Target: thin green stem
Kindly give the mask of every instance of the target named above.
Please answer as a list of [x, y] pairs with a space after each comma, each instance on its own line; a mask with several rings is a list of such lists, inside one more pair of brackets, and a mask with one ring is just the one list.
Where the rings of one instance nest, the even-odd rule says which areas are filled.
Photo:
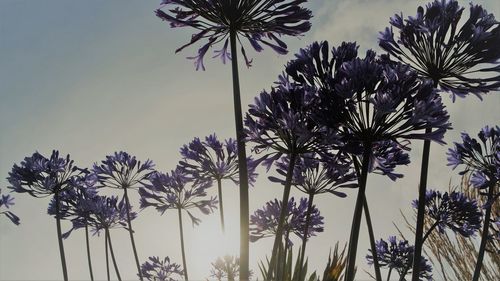
[[378, 261], [378, 255], [377, 253], [375, 239], [373, 227], [369, 210], [366, 196], [365, 195], [364, 206], [365, 217], [366, 221], [368, 230], [370, 241], [371, 250], [373, 259], [373, 262], [376, 278], [377, 281], [382, 281], [382, 279], [379, 262]]
[[[425, 197], [427, 189], [427, 180], [429, 163], [430, 149], [430, 140], [425, 140], [424, 142], [422, 159], [420, 179], [419, 190], [418, 205], [417, 218], [417, 222], [415, 234], [415, 248], [413, 264], [412, 281], [419, 281], [420, 263], [423, 241], [424, 216], [425, 214]], [[425, 132], [429, 135], [432, 131], [432, 128], [427, 128]]]
[[436, 221], [429, 229], [424, 236], [422, 240], [422, 245], [423, 245], [429, 236], [432, 232], [437, 226], [439, 223], [439, 221]]
[[108, 242], [110, 252], [113, 264], [117, 278], [119, 281], [123, 280], [121, 278], [117, 264], [114, 253], [110, 233], [108, 228], [106, 228], [105, 231], [107, 232]]
[[85, 224], [85, 229], [86, 245], [87, 255], [89, 270], [91, 281], [94, 281], [93, 271], [92, 267], [91, 254], [90, 250], [89, 233], [88, 226], [89, 225]]
[[238, 151], [239, 180], [240, 182], [240, 281], [249, 281], [249, 205], [248, 182], [248, 175], [246, 151], [245, 147], [241, 103], [239, 78], [237, 57], [236, 40], [237, 33], [235, 29], [231, 29], [230, 34], [231, 59], [232, 65], [233, 90], [234, 112], [236, 131], [236, 136]]
[[142, 273], [140, 268], [140, 264], [138, 256], [136, 247], [133, 233], [134, 233], [132, 226], [130, 212], [131, 207], [127, 191], [127, 187], [123, 187], [124, 193], [124, 197], [126, 202], [127, 212], [127, 216], [128, 230], [130, 237], [131, 242], [136, 265], [138, 273], [139, 279], [143, 281]]
[[107, 280], [110, 281], [110, 276], [109, 261], [108, 244], [108, 234], [109, 233], [105, 232], [105, 254], [106, 266]]
[[65, 281], [68, 281], [68, 277], [66, 261], [65, 256], [64, 246], [62, 236], [60, 217], [60, 203], [59, 192], [55, 192], [54, 194], [56, 203], [56, 225], [58, 242], [60, 254], [62, 269], [63, 273], [63, 277]]
[[391, 266], [388, 272], [387, 281], [390, 281], [390, 278], [392, 271], [393, 268]]
[[487, 242], [488, 240], [489, 230], [491, 218], [491, 211], [493, 204], [493, 192], [496, 184], [492, 184], [489, 188], [488, 195], [488, 201], [486, 201], [490, 203], [487, 207], [485, 213], [484, 224], [479, 251], [478, 253], [478, 257], [475, 268], [473, 277], [473, 281], [478, 281], [480, 276], [482, 266]]
[[182, 209], [179, 207], [177, 208], [178, 212], [178, 216], [180, 233], [181, 247], [182, 260], [183, 264], [185, 281], [189, 281], [188, 274], [186, 259], [185, 250], [184, 236], [182, 218]]
[[359, 181], [359, 185], [358, 194], [355, 207], [353, 218], [348, 254], [348, 258], [345, 279], [347, 281], [353, 281], [355, 276], [355, 270], [357, 250], [360, 229], [360, 225], [362, 216], [363, 209], [363, 205], [365, 198], [365, 194], [368, 172], [371, 149], [372, 146], [370, 142], [366, 142], [364, 145], [364, 149], [362, 163], [361, 177]]
[[311, 215], [311, 213], [313, 209], [313, 205], [314, 193], [310, 193], [309, 195], [308, 206], [306, 213], [306, 223], [305, 225], [302, 239], [302, 243], [300, 255], [300, 259], [299, 266], [300, 264], [299, 273], [298, 275], [300, 279], [300, 277], [302, 274], [302, 270], [304, 266], [305, 251], [306, 249], [307, 238], [309, 230]]
[[220, 219], [222, 231], [224, 234], [225, 232], [224, 213], [223, 204], [222, 187], [221, 180], [219, 177], [217, 180], [218, 191], [218, 195], [220, 214]]
[[283, 196], [282, 201], [282, 206], [278, 225], [274, 242], [273, 247], [270, 263], [268, 270], [267, 276], [267, 280], [271, 280], [273, 275], [273, 271], [278, 267], [275, 263], [275, 258], [277, 254], [278, 248], [283, 235], [283, 231], [285, 220], [288, 210], [287, 210], [290, 193], [291, 185], [296, 159], [295, 153], [290, 153], [290, 160], [285, 181]]

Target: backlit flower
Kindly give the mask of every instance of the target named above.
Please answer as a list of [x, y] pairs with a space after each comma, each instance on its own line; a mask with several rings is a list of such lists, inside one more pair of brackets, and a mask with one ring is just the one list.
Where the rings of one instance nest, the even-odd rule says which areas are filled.
[[14, 197], [8, 194], [4, 195], [5, 194], [1, 194], [1, 188], [0, 191], [0, 215], [4, 215], [11, 220], [11, 222], [17, 225], [21, 224], [20, 223], [20, 220], [18, 216], [17, 216], [13, 213], [10, 211], [6, 209], [8, 209], [15, 204], [14, 201]]
[[167, 255], [162, 261], [159, 257], [154, 256], [149, 258], [149, 260], [145, 262], [141, 265], [141, 271], [143, 277], [150, 281], [173, 281], [180, 280], [183, 276], [183, 271], [180, 265], [176, 263], [171, 263], [170, 259]]

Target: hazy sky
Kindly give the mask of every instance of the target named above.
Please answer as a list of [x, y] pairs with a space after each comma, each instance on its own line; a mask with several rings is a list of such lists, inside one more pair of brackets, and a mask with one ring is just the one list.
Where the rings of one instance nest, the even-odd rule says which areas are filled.
[[[70, 154], [78, 166], [87, 167], [115, 151], [124, 150], [142, 159], [152, 158], [160, 171], [170, 171], [179, 160], [179, 147], [196, 137], [203, 137], [215, 132], [222, 138], [233, 137], [234, 131], [230, 67], [207, 55], [205, 72], [196, 72], [191, 61], [184, 59], [196, 53], [197, 48], [189, 48], [176, 55], [173, 50], [189, 40], [192, 29], [173, 29], [153, 15], [159, 0], [135, 1], [55, 1], [0, 0], [0, 186], [5, 194], [8, 183], [5, 179], [13, 164], [36, 151], [46, 155], [53, 149]], [[405, 16], [415, 14], [417, 6], [428, 1], [365, 0], [335, 1], [312, 0], [307, 5], [314, 14], [313, 29], [302, 38], [286, 38], [290, 52], [287, 56], [279, 56], [269, 49], [257, 55], [249, 46], [246, 50], [254, 60], [253, 68], [240, 67], [243, 110], [262, 89], [269, 89], [295, 52], [316, 40], [329, 40], [331, 47], [345, 41], [358, 41], [361, 53], [370, 48], [377, 50], [377, 35], [387, 26], [389, 17], [402, 10]], [[57, 280], [62, 278], [54, 219], [46, 214], [48, 199], [36, 199], [24, 194], [14, 194], [17, 203], [12, 209], [21, 219], [21, 226], [15, 226], [0, 216], [0, 280]], [[195, 228], [185, 219], [188, 266], [192, 280], [200, 280], [209, 276], [210, 263], [219, 255], [238, 252], [238, 195], [236, 187], [227, 182], [224, 189], [227, 237], [222, 237], [219, 231], [218, 213], [202, 217], [203, 223]], [[377, 238], [385, 238], [396, 233], [393, 222], [401, 223], [400, 209], [411, 214], [409, 204], [417, 195], [417, 182], [422, 142], [412, 142], [411, 165], [397, 169], [405, 174], [405, 178], [395, 183], [379, 175], [369, 175], [367, 192]], [[352, 190], [346, 200], [326, 195], [317, 197], [316, 204], [325, 218], [325, 231], [307, 243], [310, 268], [322, 272], [327, 261], [329, 249], [338, 241], [345, 243], [349, 234], [356, 192]], [[177, 217], [174, 211], [161, 216], [155, 210], [145, 209], [134, 222], [138, 250], [141, 262], [149, 256], [170, 256], [176, 263], [181, 263]], [[455, 130], [447, 133], [445, 140], [451, 145], [463, 130], [475, 133], [486, 124], [498, 124], [500, 97], [496, 92], [484, 97], [483, 103], [473, 96], [452, 103], [448, 96], [444, 96]], [[88, 276], [83, 231], [76, 231], [65, 242], [69, 275], [71, 280], [87, 280]], [[447, 146], [432, 144], [429, 186], [445, 190], [450, 180], [456, 184], [459, 180], [457, 174], [445, 166]], [[135, 280], [136, 271], [128, 235], [122, 228], [111, 232], [123, 280]], [[250, 208], [252, 212], [274, 198], [281, 197], [282, 187], [268, 182], [265, 170], [260, 169], [260, 179], [250, 193]], [[104, 254], [104, 238], [95, 236], [91, 239], [95, 279], [105, 279]], [[265, 239], [251, 245], [251, 268], [258, 274], [257, 263], [268, 253], [273, 239]], [[358, 255], [360, 268], [358, 278], [367, 278], [363, 270], [370, 270], [364, 260], [369, 244], [365, 234], [361, 235]], [[480, 1], [488, 11], [500, 16], [499, 1]], [[132, 194], [133, 206], [138, 206], [138, 195]], [[70, 222], [63, 222], [63, 230], [70, 227]], [[295, 197], [302, 196], [298, 191], [292, 191]]]

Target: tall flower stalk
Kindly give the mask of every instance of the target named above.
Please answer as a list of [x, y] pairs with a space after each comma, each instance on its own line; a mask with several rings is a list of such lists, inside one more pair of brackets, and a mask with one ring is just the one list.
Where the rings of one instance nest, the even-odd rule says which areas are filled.
[[149, 159], [142, 163], [136, 159], [136, 157], [122, 151], [120, 151], [108, 156], [99, 164], [94, 164], [93, 171], [98, 177], [100, 184], [104, 187], [122, 189], [124, 194], [124, 199], [127, 206], [127, 227], [129, 234], [134, 256], [139, 277], [141, 281], [143, 280], [141, 273], [139, 259], [135, 243], [131, 216], [128, 211], [131, 207], [130, 201], [127, 190], [137, 188], [143, 185], [145, 181], [153, 171], [154, 163]]
[[138, 190], [141, 197], [141, 208], [153, 207], [162, 214], [169, 209], [176, 209], [178, 216], [179, 226], [184, 277], [186, 281], [189, 281], [184, 238], [184, 232], [182, 216], [182, 211], [186, 211], [192, 222], [193, 226], [198, 224], [202, 221], [191, 213], [191, 209], [197, 209], [206, 215], [211, 213], [216, 209], [217, 201], [215, 197], [204, 199], [207, 196], [206, 189], [210, 187], [211, 182], [200, 184], [192, 185], [193, 181], [182, 167], [179, 166], [169, 174], [165, 174], [158, 172], [151, 175], [149, 180], [151, 184]]
[[[178, 52], [185, 48], [202, 40], [207, 40], [198, 51], [198, 55], [190, 58], [195, 60], [196, 69], [205, 69], [203, 59], [210, 47], [223, 42], [223, 47], [215, 52], [215, 57], [220, 57], [223, 63], [230, 58], [232, 69], [234, 113], [239, 164], [240, 192], [240, 280], [249, 281], [249, 251], [248, 228], [249, 219], [248, 176], [243, 128], [237, 53], [237, 41], [241, 43], [241, 37], [246, 38], [254, 49], [258, 52], [263, 50], [262, 44], [270, 47], [278, 53], [287, 54], [287, 45], [277, 37], [283, 35], [298, 36], [308, 31], [310, 27], [311, 12], [299, 5], [308, 0], [252, 0], [248, 1], [238, 0], [229, 1], [225, 0], [162, 0], [162, 7], [177, 7], [166, 12], [160, 9], [156, 10], [156, 15], [163, 20], [170, 22], [171, 27], [191, 27], [199, 31], [191, 36], [191, 41], [175, 51]], [[241, 52], [248, 67], [252, 64], [252, 60], [248, 58], [242, 44]], [[227, 51], [229, 42], [230, 53]]]
[[[397, 59], [410, 65], [422, 78], [432, 81], [435, 88], [451, 93], [453, 99], [473, 94], [481, 98], [482, 94], [497, 90], [500, 86], [500, 70], [498, 66], [500, 61], [500, 26], [493, 16], [479, 5], [470, 4], [470, 10], [469, 17], [461, 21], [464, 8], [459, 6], [458, 2], [454, 0], [436, 0], [426, 5], [425, 12], [423, 7], [418, 7], [416, 17], [409, 17], [404, 20], [402, 15], [396, 15], [390, 19], [391, 28], [386, 28], [379, 38], [379, 45]], [[417, 222], [415, 238], [415, 260], [412, 280], [417, 281], [418, 275], [418, 258], [421, 254], [424, 222], [424, 206], [427, 184], [427, 177], [429, 165], [430, 141], [424, 141], [419, 189], [419, 199], [420, 205], [417, 214]], [[396, 42], [394, 38], [393, 28], [399, 29], [399, 37]]]
[[492, 127], [486, 126], [478, 133], [479, 141], [471, 137], [466, 133], [462, 133], [462, 143], [455, 143], [455, 147], [449, 149], [448, 156], [449, 165], [453, 166], [454, 169], [461, 165], [467, 166], [460, 174], [472, 172], [471, 183], [474, 187], [479, 189], [482, 196], [486, 195], [487, 201], [483, 207], [485, 210], [484, 223], [477, 261], [473, 277], [473, 281], [479, 280], [482, 265], [487, 242], [489, 238], [491, 219], [491, 211], [493, 204], [498, 198], [500, 194], [500, 126]]
[[[208, 135], [203, 142], [198, 138], [193, 139], [189, 144], [183, 146], [180, 150], [181, 155], [184, 159], [178, 163], [193, 179], [195, 184], [217, 183], [219, 207], [221, 226], [223, 233], [225, 230], [222, 185], [222, 180], [231, 180], [234, 184], [239, 184], [238, 171], [237, 146], [236, 141], [230, 138], [222, 142], [218, 140], [216, 134]], [[249, 183], [253, 184], [257, 175], [255, 172], [257, 162], [253, 161], [251, 157], [247, 157], [247, 164], [249, 175]]]
[[59, 152], [54, 150], [49, 159], [36, 151], [32, 156], [26, 158], [19, 165], [15, 164], [9, 174], [8, 180], [10, 184], [9, 188], [18, 193], [27, 193], [32, 196], [38, 198], [53, 196], [55, 203], [55, 215], [58, 242], [64, 281], [68, 281], [68, 277], [60, 218], [61, 201], [60, 194], [66, 190], [72, 188], [71, 181], [74, 177], [81, 175], [83, 171], [73, 165], [73, 161], [68, 154], [65, 158], [59, 157]]

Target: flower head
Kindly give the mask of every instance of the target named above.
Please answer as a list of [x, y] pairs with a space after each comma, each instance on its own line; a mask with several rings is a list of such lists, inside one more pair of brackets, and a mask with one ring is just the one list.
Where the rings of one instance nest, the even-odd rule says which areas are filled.
[[[500, 87], [500, 69], [498, 65], [500, 61], [500, 26], [493, 16], [479, 5], [470, 4], [470, 10], [468, 19], [461, 21], [463, 10], [455, 0], [435, 0], [424, 7], [418, 7], [416, 16], [403, 20], [403, 15], [396, 15], [390, 19], [391, 27], [380, 33], [379, 43], [382, 48], [401, 61], [410, 64], [421, 76], [432, 81], [443, 90], [451, 92], [453, 99], [457, 96], [464, 97], [471, 92], [480, 98], [480, 94], [495, 90]], [[399, 31], [399, 37], [395, 41], [393, 28]]]
[[182, 167], [178, 166], [169, 174], [165, 174], [158, 172], [151, 175], [149, 180], [151, 184], [139, 189], [141, 208], [153, 207], [162, 214], [169, 209], [181, 209], [186, 210], [192, 221], [193, 225], [197, 225], [201, 220], [197, 218], [191, 213], [190, 209], [197, 209], [206, 215], [211, 214], [216, 207], [217, 200], [214, 196], [206, 200], [207, 195], [206, 190], [212, 183], [206, 183], [199, 185], [193, 185], [191, 179]]
[[11, 222], [15, 224], [15, 225], [19, 225], [20, 223], [20, 218], [10, 211], [6, 210], [8, 209], [15, 204], [14, 201], [14, 197], [8, 194], [4, 195], [5, 194], [1, 194], [1, 188], [0, 191], [0, 215], [4, 215], [11, 220]]
[[218, 257], [215, 261], [211, 263], [212, 267], [210, 271], [211, 275], [210, 277], [214, 278], [218, 281], [222, 281], [223, 279], [232, 280], [236, 280], [239, 275], [239, 257], [227, 255], [223, 257]]
[[19, 165], [15, 164], [9, 174], [8, 180], [11, 185], [10, 188], [19, 193], [27, 193], [35, 197], [46, 197], [64, 190], [71, 187], [72, 178], [81, 174], [82, 170], [73, 165], [73, 160], [71, 160], [69, 154], [64, 158], [59, 158], [59, 152], [54, 150], [49, 159], [37, 152], [30, 157], [26, 157]]
[[176, 263], [171, 263], [170, 259], [167, 255], [162, 261], [159, 257], [154, 256], [149, 258], [149, 260], [145, 262], [141, 265], [141, 272], [143, 277], [150, 281], [174, 281], [178, 280], [182, 278], [184, 274], [182, 269], [180, 265]]
[[[282, 202], [275, 199], [275, 200], [267, 202], [263, 208], [256, 211], [250, 217], [250, 241], [254, 242], [262, 238], [276, 235], [282, 206]], [[289, 245], [293, 245], [289, 237], [286, 236], [290, 233], [293, 233], [302, 239], [305, 230], [307, 213], [308, 200], [302, 197], [298, 206], [293, 197], [288, 202], [287, 213], [285, 217], [284, 232], [285, 238], [288, 238], [287, 243]], [[319, 232], [323, 232], [323, 218], [320, 214], [319, 210], [313, 205], [313, 209], [310, 215], [310, 221], [308, 229], [307, 238], [314, 236]]]
[[[425, 214], [434, 220], [440, 233], [444, 233], [445, 229], [449, 228], [455, 232], [459, 233], [465, 237], [473, 236], [481, 227], [481, 222], [482, 214], [475, 200], [469, 198], [464, 194], [460, 192], [452, 192], [450, 195], [447, 191], [443, 194], [438, 191], [430, 190], [426, 192]], [[418, 200], [414, 200], [412, 204], [414, 208], [418, 208]]]
[[[196, 182], [211, 182], [216, 180], [228, 179], [239, 185], [238, 160], [237, 145], [235, 140], [230, 138], [222, 142], [218, 140], [215, 134], [207, 136], [203, 142], [199, 138], [195, 138], [188, 144], [183, 146], [180, 151], [183, 158], [179, 163], [184, 169]], [[257, 162], [250, 157], [248, 157], [247, 161], [249, 173], [249, 181], [252, 185], [255, 182], [257, 174], [255, 171]]]
[[[376, 246], [377, 258], [380, 266], [396, 270], [399, 274], [402, 277], [411, 272], [413, 261], [414, 247], [409, 245], [408, 240], [403, 240], [397, 241], [396, 236], [390, 236], [387, 242], [382, 239], [380, 241], [376, 241]], [[425, 257], [421, 257], [419, 279], [422, 280], [432, 280], [432, 268]], [[373, 256], [369, 253], [366, 257], [369, 265], [373, 264]]]
[[116, 188], [137, 188], [139, 184], [143, 184], [144, 182], [153, 171], [154, 166], [153, 162], [149, 159], [142, 163], [136, 159], [136, 157], [122, 151], [116, 152], [112, 155], [106, 156], [105, 160], [101, 161], [101, 164], [95, 163], [93, 167], [93, 172], [98, 175], [98, 179], [102, 186]]
[[[128, 208], [124, 199], [118, 200], [118, 196], [101, 196], [97, 195], [87, 200], [81, 200], [76, 207], [76, 211], [79, 215], [74, 219], [72, 219], [74, 229], [83, 227], [87, 224], [93, 227], [93, 231], [98, 234], [104, 229], [119, 228], [123, 228], [127, 229], [128, 226], [127, 221], [127, 212], [131, 213], [130, 214], [131, 221], [137, 217], [137, 213], [131, 211], [132, 207]], [[85, 215], [90, 213], [91, 217], [85, 217]]]
[[[298, 36], [308, 31], [311, 25], [308, 21], [312, 16], [310, 11], [300, 6], [305, 0], [252, 0], [248, 1], [238, 0], [233, 1], [221, 0], [162, 0], [162, 7], [156, 11], [156, 15], [163, 20], [169, 22], [171, 27], [192, 27], [198, 31], [192, 35], [190, 42], [175, 51], [178, 52], [187, 47], [200, 41], [206, 40], [198, 51], [198, 55], [190, 58], [195, 60], [196, 69], [201, 68], [205, 70], [203, 59], [210, 47], [221, 43], [222, 48], [214, 52], [216, 57], [220, 57], [224, 64], [227, 59], [231, 59], [231, 55], [227, 49], [231, 32], [235, 32], [239, 43], [242, 37], [247, 39], [252, 47], [258, 52], [263, 50], [262, 44], [270, 47], [278, 53], [287, 54], [287, 45], [277, 37], [284, 35]], [[242, 44], [241, 51], [248, 67], [253, 60], [249, 60]], [[161, 8], [170, 8], [167, 12]]]
[[448, 150], [448, 164], [454, 169], [461, 165], [465, 165], [465, 169], [459, 172], [463, 174], [468, 172], [472, 172], [471, 182], [473, 186], [479, 189], [486, 189], [492, 186], [498, 186], [500, 179], [500, 127], [497, 126], [493, 127], [485, 126], [478, 134], [479, 140], [472, 138], [466, 132], [462, 133], [462, 143], [455, 142], [455, 147]]

